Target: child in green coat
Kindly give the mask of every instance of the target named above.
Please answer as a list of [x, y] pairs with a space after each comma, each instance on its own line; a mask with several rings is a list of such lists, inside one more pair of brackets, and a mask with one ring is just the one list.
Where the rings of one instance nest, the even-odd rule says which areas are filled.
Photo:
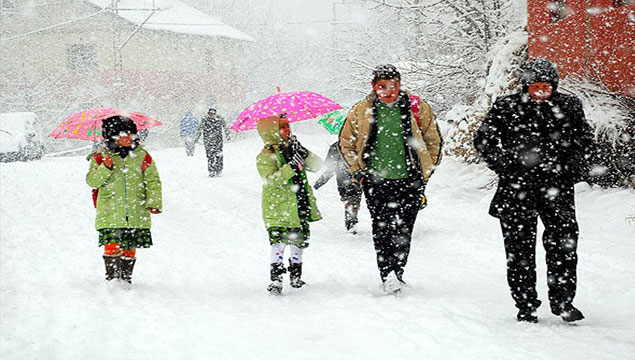
[[136, 248], [141, 247], [146, 248], [152, 245], [150, 214], [157, 214], [161, 212], [162, 202], [161, 183], [156, 165], [149, 153], [140, 146], [135, 122], [125, 116], [113, 116], [102, 121], [102, 133], [105, 143], [105, 148], [100, 148], [90, 155], [90, 167], [85, 181], [95, 190], [96, 228], [99, 233], [99, 246], [105, 245], [104, 259], [106, 271], [106, 280], [120, 279], [131, 285], [131, 278], [136, 259]]
[[312, 189], [307, 183], [306, 170], [317, 172], [322, 164], [322, 160], [302, 146], [292, 134], [285, 114], [258, 120], [258, 131], [265, 144], [263, 149], [257, 158], [257, 168], [264, 182], [262, 204], [263, 219], [268, 233], [271, 246], [270, 274], [272, 283], [268, 287], [269, 293], [278, 294], [282, 292], [282, 276], [286, 271], [283, 261], [285, 247], [289, 245], [291, 249], [289, 264], [290, 282], [292, 287], [299, 288], [305, 284], [301, 279], [303, 249], [307, 247], [310, 236], [309, 222], [320, 220], [321, 218]]

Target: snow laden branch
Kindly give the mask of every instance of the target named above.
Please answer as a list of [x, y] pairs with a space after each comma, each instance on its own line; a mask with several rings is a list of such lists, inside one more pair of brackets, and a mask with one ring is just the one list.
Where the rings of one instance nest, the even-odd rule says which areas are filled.
[[[434, 105], [437, 113], [441, 113], [457, 103], [467, 103], [483, 91], [482, 86], [489, 70], [488, 53], [492, 51], [493, 45], [507, 34], [523, 26], [523, 20], [518, 20], [518, 13], [524, 11], [522, 4], [515, 4], [498, 0], [444, 0], [428, 1], [406, 0], [372, 0], [376, 15], [372, 20], [374, 24], [376, 42], [383, 44], [390, 42], [401, 45], [399, 49], [384, 57], [396, 62], [404, 74], [404, 84], [410, 88], [418, 91]], [[380, 34], [385, 27], [391, 29], [388, 33]], [[364, 62], [380, 56], [364, 57]]]

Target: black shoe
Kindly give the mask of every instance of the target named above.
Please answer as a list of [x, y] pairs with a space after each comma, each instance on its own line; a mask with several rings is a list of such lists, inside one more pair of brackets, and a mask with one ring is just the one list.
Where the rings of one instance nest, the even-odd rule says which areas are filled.
[[273, 281], [267, 288], [268, 292], [274, 295], [277, 295], [281, 294], [282, 290], [282, 281]]
[[572, 305], [568, 304], [562, 308], [552, 308], [552, 313], [557, 316], [561, 316], [562, 320], [566, 322], [575, 322], [581, 320], [585, 318], [581, 311], [576, 308]]
[[299, 278], [292, 278], [291, 277], [290, 282], [291, 287], [296, 288], [300, 288], [306, 284], [304, 281]]
[[302, 263], [292, 263], [290, 259], [289, 261], [289, 266], [288, 268], [290, 276], [290, 283], [291, 287], [296, 288], [300, 288], [307, 283], [301, 280], [302, 270]]
[[520, 307], [517, 316], [517, 320], [523, 322], [536, 323], [538, 322], [538, 318], [536, 315], [537, 308], [541, 306], [542, 302], [536, 299], [537, 300], [530, 301]]
[[534, 314], [536, 313], [536, 309], [527, 308], [525, 309], [520, 309], [517, 315], [517, 320], [520, 322], [538, 323], [538, 317]]
[[120, 255], [103, 255], [105, 266], [106, 271], [105, 276], [105, 280], [110, 281], [114, 279], [118, 279], [121, 277], [120, 266]]

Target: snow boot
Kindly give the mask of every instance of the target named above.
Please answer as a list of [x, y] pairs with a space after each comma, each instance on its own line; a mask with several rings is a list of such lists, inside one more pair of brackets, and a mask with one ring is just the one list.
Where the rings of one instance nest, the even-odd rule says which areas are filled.
[[296, 288], [300, 288], [307, 283], [301, 280], [302, 270], [302, 263], [292, 263], [290, 259], [289, 261], [289, 265], [290, 281], [291, 287]]
[[276, 295], [281, 294], [283, 281], [283, 277], [282, 276], [286, 271], [282, 263], [274, 263], [270, 265], [270, 271], [271, 279], [272, 283], [266, 289], [272, 294]]
[[539, 300], [534, 300], [533, 302], [529, 303], [525, 306], [524, 306], [518, 311], [517, 318], [518, 321], [521, 322], [538, 323], [538, 318], [536, 315], [537, 308], [543, 303]]
[[134, 267], [136, 260], [136, 258], [130, 258], [122, 257], [121, 260], [121, 280], [129, 284], [132, 284], [131, 279]]
[[389, 273], [385, 280], [383, 282], [382, 286], [382, 290], [387, 294], [399, 294], [401, 291], [401, 283], [397, 278], [394, 271], [390, 273]]
[[538, 318], [536, 315], [536, 309], [529, 308], [525, 308], [520, 310], [519, 309], [517, 316], [517, 321], [522, 322], [534, 323], [538, 323]]
[[585, 318], [581, 311], [576, 308], [573, 305], [569, 304], [561, 308], [556, 307], [552, 307], [552, 313], [557, 316], [561, 316], [562, 320], [566, 322], [575, 322], [581, 320]]
[[121, 259], [120, 255], [103, 255], [105, 266], [106, 271], [105, 276], [105, 280], [110, 281], [114, 279], [119, 279], [121, 275], [120, 269]]

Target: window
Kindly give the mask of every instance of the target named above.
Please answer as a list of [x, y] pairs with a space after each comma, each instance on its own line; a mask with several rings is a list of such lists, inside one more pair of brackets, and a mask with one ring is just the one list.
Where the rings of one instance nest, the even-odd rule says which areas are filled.
[[547, 6], [549, 11], [550, 18], [552, 22], [556, 22], [565, 18], [566, 16], [566, 0], [554, 0], [550, 2], [549, 2]]
[[67, 65], [68, 69], [73, 70], [81, 70], [96, 69], [98, 65], [97, 60], [97, 52], [95, 46], [91, 44], [72, 44], [67, 49]]

